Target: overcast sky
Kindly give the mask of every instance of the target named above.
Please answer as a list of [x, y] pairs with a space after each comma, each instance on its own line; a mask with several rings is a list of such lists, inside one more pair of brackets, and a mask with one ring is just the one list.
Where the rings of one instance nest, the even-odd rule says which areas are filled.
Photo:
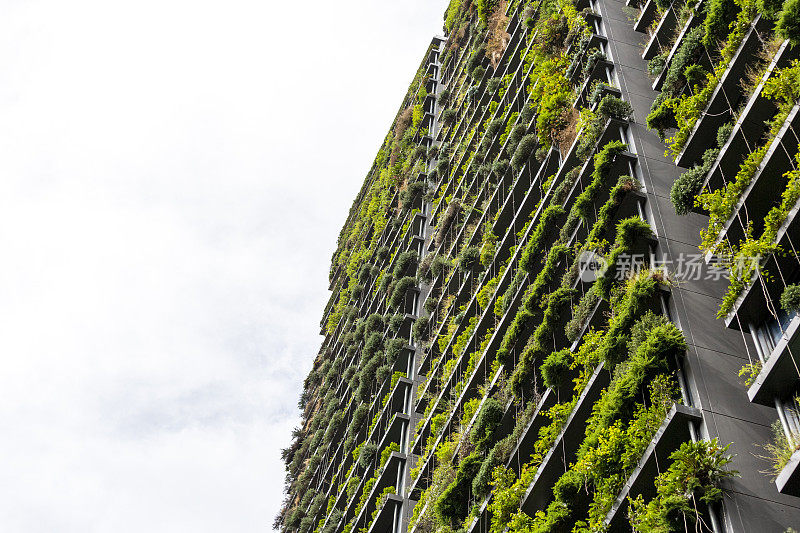
[[298, 390], [320, 343], [318, 323], [327, 297], [327, 268], [341, 224], [433, 34], [439, 33], [447, 0], [307, 0], [303, 2], [170, 0], [0, 0], [0, 421], [0, 529], [4, 532], [268, 532], [282, 497], [283, 468], [278, 456], [297, 420]]

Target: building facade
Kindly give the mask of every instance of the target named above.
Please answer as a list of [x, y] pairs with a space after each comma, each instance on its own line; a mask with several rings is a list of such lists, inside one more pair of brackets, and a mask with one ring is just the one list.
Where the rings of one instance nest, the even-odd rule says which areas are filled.
[[337, 533], [615, 531], [784, 532], [800, 528], [800, 316], [800, 154], [800, 27], [800, 0], [513, 0], [452, 0], [445, 14], [445, 37], [434, 37], [345, 223], [331, 264], [330, 299], [321, 322], [324, 340], [301, 396], [302, 423], [285, 453], [287, 498], [274, 526], [284, 531]]

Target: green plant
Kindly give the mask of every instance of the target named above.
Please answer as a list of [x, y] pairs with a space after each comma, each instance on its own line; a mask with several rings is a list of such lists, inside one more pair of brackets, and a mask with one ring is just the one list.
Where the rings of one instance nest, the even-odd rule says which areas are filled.
[[601, 298], [597, 291], [593, 287], [585, 293], [574, 307], [572, 311], [573, 315], [569, 322], [565, 325], [565, 334], [570, 342], [577, 340], [588, 320]]
[[430, 268], [432, 274], [434, 278], [438, 277], [449, 267], [449, 263], [445, 256], [438, 255], [432, 260]]
[[672, 463], [668, 470], [658, 476], [655, 481], [657, 496], [645, 505], [641, 496], [630, 501], [630, 523], [635, 531], [683, 531], [688, 524], [691, 529], [706, 505], [717, 503], [722, 497], [723, 493], [719, 485], [725, 479], [738, 475], [737, 471], [728, 469], [731, 459], [727, 454], [728, 446], [721, 446], [715, 440], [683, 443], [679, 449], [670, 455]]
[[504, 411], [502, 404], [495, 399], [490, 397], [485, 400], [477, 416], [470, 433], [470, 441], [480, 449], [486, 448], [491, 442], [498, 425], [503, 415]]
[[512, 435], [510, 435], [495, 444], [484, 459], [478, 472], [472, 482], [472, 490], [473, 494], [481, 498], [486, 496], [489, 492], [492, 473], [496, 467], [503, 463], [511, 453], [515, 440]]
[[780, 304], [782, 309], [790, 313], [794, 313], [800, 311], [800, 284], [790, 284], [784, 288], [780, 298]]
[[725, 144], [729, 138], [731, 134], [734, 127], [734, 122], [728, 122], [719, 128], [717, 135], [717, 147], [721, 149]]
[[703, 24], [704, 34], [702, 42], [709, 50], [714, 47], [728, 35], [729, 24], [734, 20], [739, 10], [739, 7], [734, 0], [711, 0], [706, 8], [706, 17]]
[[478, 472], [482, 463], [481, 457], [477, 454], [472, 454], [462, 461], [459, 465], [455, 480], [453, 481], [435, 502], [435, 511], [444, 524], [452, 524], [457, 520], [464, 517], [467, 513], [468, 509], [468, 503], [472, 480]]
[[544, 382], [547, 387], [554, 389], [558, 389], [566, 384], [565, 378], [573, 361], [572, 353], [568, 348], [557, 352], [554, 352], [547, 356], [541, 366], [541, 371]]
[[670, 193], [670, 197], [677, 215], [683, 215], [688, 214], [694, 205], [696, 196], [700, 193], [706, 176], [710, 169], [719, 152], [719, 149], [710, 149], [705, 152], [703, 159], [703, 163], [688, 170], [679, 176], [673, 184]]
[[663, 70], [666, 64], [667, 55], [664, 53], [659, 53], [648, 61], [647, 68], [648, 74], [653, 77], [658, 76]]
[[408, 290], [416, 285], [416, 277], [408, 276], [401, 279], [396, 283], [390, 296], [387, 302], [388, 307], [392, 309], [396, 309], [402, 304]]
[[407, 276], [412, 276], [416, 275], [418, 259], [418, 255], [416, 251], [408, 251], [398, 254], [393, 272], [393, 277], [398, 279]]
[[424, 192], [425, 186], [424, 182], [418, 181], [408, 185], [400, 194], [400, 201], [403, 209], [410, 209], [414, 201], [420, 194]]
[[412, 334], [415, 340], [419, 342], [423, 342], [427, 340], [429, 334], [429, 330], [430, 320], [428, 316], [420, 316], [414, 323], [412, 330]]
[[791, 458], [793, 454], [798, 448], [798, 436], [792, 434], [792, 440], [789, 439], [780, 421], [775, 421], [771, 426], [773, 437], [771, 442], [764, 445], [764, 448], [768, 455], [763, 458], [769, 461], [770, 467], [766, 473], [770, 474], [775, 478], [779, 475]]
[[517, 172], [519, 172], [523, 166], [529, 159], [537, 143], [537, 136], [534, 134], [529, 134], [522, 137], [511, 159], [511, 167]]
[[372, 442], [367, 442], [360, 446], [358, 458], [358, 464], [363, 468], [368, 468], [374, 459], [377, 453], [377, 445]]
[[783, 0], [757, 0], [757, 7], [759, 12], [765, 17], [769, 19], [776, 20], [780, 14], [783, 6], [784, 2]]
[[691, 87], [701, 86], [708, 76], [708, 72], [706, 70], [702, 65], [698, 64], [692, 64], [686, 68], [684, 72], [684, 76], [687, 81], [688, 85]]
[[633, 114], [633, 108], [629, 103], [613, 95], [605, 95], [598, 105], [597, 112], [602, 116], [609, 118], [615, 118], [621, 120], [628, 120]]
[[776, 32], [785, 39], [789, 39], [792, 46], [796, 46], [800, 41], [800, 0], [786, 0], [783, 5], [783, 8], [776, 24]]
[[754, 383], [762, 368], [762, 364], [759, 360], [751, 363], [746, 364], [739, 370], [738, 375], [743, 381], [745, 386], [749, 387]]
[[476, 246], [470, 246], [463, 249], [460, 254], [458, 260], [459, 268], [462, 272], [466, 272], [474, 270], [479, 266], [481, 266], [480, 257], [480, 248]]

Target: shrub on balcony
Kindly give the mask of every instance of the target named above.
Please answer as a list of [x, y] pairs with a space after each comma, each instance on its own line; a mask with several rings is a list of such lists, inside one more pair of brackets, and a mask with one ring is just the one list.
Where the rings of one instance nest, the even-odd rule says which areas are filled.
[[757, 0], [757, 8], [759, 13], [764, 17], [773, 20], [777, 20], [783, 7], [784, 0]]
[[529, 134], [522, 137], [511, 159], [511, 167], [517, 172], [519, 172], [526, 162], [527, 162], [536, 146], [537, 142], [537, 136], [534, 134]]
[[449, 162], [446, 158], [443, 158], [438, 160], [436, 168], [436, 172], [438, 176], [443, 177], [448, 176]]
[[369, 407], [365, 404], [360, 404], [353, 413], [351, 422], [349, 427], [348, 434], [352, 436], [356, 434], [366, 420], [369, 412]]
[[376, 456], [377, 452], [377, 445], [374, 443], [369, 441], [360, 446], [358, 458], [358, 463], [361, 467], [366, 469], [370, 467], [371, 464]]
[[[621, 296], [617, 297], [613, 303], [614, 313], [611, 318], [605, 340], [599, 351], [600, 358], [605, 361], [608, 366], [612, 367], [621, 362], [628, 351], [629, 332], [635, 321], [647, 311], [647, 306], [656, 293], [658, 284], [649, 272], [643, 272], [628, 280]], [[605, 279], [601, 277], [598, 281]]]
[[717, 143], [717, 147], [721, 149], [729, 139], [733, 129], [734, 125], [733, 121], [729, 121], [719, 128], [716, 139]]
[[647, 68], [648, 74], [653, 77], [660, 75], [664, 68], [666, 64], [667, 54], [663, 53], [659, 53], [648, 61]]
[[375, 353], [381, 349], [383, 340], [383, 335], [381, 331], [377, 331], [370, 334], [366, 337], [364, 345], [362, 352], [363, 357], [367, 359], [371, 358]]
[[433, 314], [436, 309], [438, 305], [437, 299], [433, 297], [428, 297], [425, 301], [423, 306], [425, 311], [430, 314]]
[[402, 349], [406, 346], [407, 342], [403, 339], [392, 339], [387, 341], [385, 351], [386, 360], [389, 364], [393, 364], [396, 361], [400, 354]]
[[717, 47], [719, 42], [724, 40], [728, 36], [729, 25], [736, 17], [740, 9], [734, 0], [710, 0], [706, 8], [706, 17], [703, 25], [704, 31], [702, 42], [709, 50]]
[[696, 64], [703, 50], [703, 38], [705, 34], [703, 26], [698, 26], [687, 33], [673, 58], [665, 75], [661, 93], [657, 97], [652, 105], [650, 113], [647, 118], [648, 127], [658, 132], [663, 140], [665, 130], [678, 126], [675, 116], [676, 97], [679, 95], [685, 84], [685, 70], [691, 65]]
[[443, 214], [439, 223], [437, 231], [434, 240], [436, 247], [440, 246], [444, 239], [446, 233], [452, 223], [460, 211], [461, 207], [460, 201], [457, 199], [453, 199], [448, 206], [446, 210]]
[[694, 529], [696, 520], [701, 517], [705, 507], [717, 503], [722, 499], [723, 491], [720, 487], [721, 481], [739, 474], [734, 470], [729, 470], [728, 466], [732, 461], [727, 452], [728, 446], [722, 446], [714, 439], [710, 441], [686, 442], [677, 450], [670, 455], [672, 463], [666, 472], [659, 474], [655, 481], [657, 496], [646, 505], [641, 495], [630, 502], [629, 518], [631, 526], [637, 531], [681, 531], [687, 528]]
[[678, 215], [684, 215], [691, 211], [695, 201], [695, 197], [699, 194], [702, 188], [705, 178], [719, 153], [719, 149], [709, 149], [704, 154], [702, 164], [689, 169], [676, 179], [671, 189], [670, 198]]
[[444, 88], [439, 94], [438, 98], [440, 105], [446, 105], [450, 99], [451, 95], [451, 93], [450, 89]]
[[459, 268], [462, 272], [472, 271], [481, 265], [480, 260], [480, 248], [476, 246], [468, 246], [462, 250], [458, 258]]
[[359, 300], [360, 298], [364, 292], [364, 285], [361, 284], [357, 284], [352, 287], [351, 291], [351, 295], [354, 300]]
[[474, 495], [480, 498], [484, 498], [489, 492], [492, 473], [496, 467], [500, 465], [507, 460], [513, 450], [515, 443], [514, 435], [509, 435], [494, 445], [483, 461], [479, 470], [472, 482], [472, 491]]
[[706, 80], [708, 73], [702, 65], [696, 64], [692, 64], [685, 69], [684, 76], [689, 86], [693, 88], [697, 86], [702, 86]]
[[512, 127], [506, 140], [506, 145], [504, 149], [506, 155], [512, 156], [512, 157], [520, 142], [527, 132], [527, 126], [521, 122]]
[[470, 440], [479, 449], [485, 449], [491, 442], [503, 415], [504, 410], [502, 404], [494, 398], [489, 397], [484, 402], [480, 410], [470, 433]]
[[[770, 463], [769, 473], [775, 478], [778, 476], [789, 461], [794, 453], [798, 448], [798, 446], [789, 441], [780, 421], [775, 421], [771, 426], [773, 436], [772, 441], [764, 445], [764, 448], [767, 453], [766, 459], [768, 459]], [[799, 436], [793, 434], [793, 438], [797, 441]]]
[[337, 508], [332, 510], [331, 514], [328, 517], [324, 527], [322, 528], [320, 533], [336, 533], [339, 523], [343, 517], [343, 511]]
[[776, 26], [776, 32], [785, 39], [789, 39], [792, 46], [793, 47], [800, 43], [800, 0], [786, 0]]
[[398, 279], [407, 276], [415, 276], [416, 274], [418, 259], [418, 255], [416, 251], [411, 250], [402, 253], [397, 257], [393, 271], [393, 276]]
[[471, 76], [476, 82], [481, 80], [485, 74], [486, 70], [484, 67], [479, 65], [474, 68], [471, 72]]
[[342, 377], [343, 381], [348, 382], [349, 382], [355, 373], [356, 372], [356, 368], [354, 366], [350, 366], [343, 372]]
[[392, 368], [388, 365], [382, 365], [377, 368], [376, 374], [376, 383], [381, 384], [385, 382], [392, 374]]
[[541, 371], [545, 386], [554, 390], [559, 389], [566, 384], [566, 377], [573, 360], [572, 352], [568, 349], [564, 349], [553, 353], [547, 356], [542, 364]]
[[793, 284], [786, 286], [780, 298], [781, 308], [789, 313], [794, 313], [800, 311], [800, 284]]
[[399, 314], [394, 314], [389, 318], [388, 325], [389, 329], [392, 333], [396, 335], [399, 331], [402, 326], [404, 319], [403, 315]]
[[[589, 424], [590, 428], [608, 428], [619, 418], [629, 419], [632, 414], [635, 402], [641, 393], [642, 387], [658, 375], [666, 372], [673, 357], [684, 353], [687, 347], [686, 342], [680, 330], [671, 323], [659, 325], [648, 331], [644, 339], [630, 356], [619, 368], [612, 383], [604, 393], [593, 409], [593, 415]], [[593, 447], [596, 443], [596, 439], [588, 439], [582, 447]]]
[[543, 211], [540, 222], [537, 225], [528, 241], [525, 248], [522, 252], [519, 265], [522, 270], [529, 273], [535, 273], [539, 264], [542, 244], [547, 231], [557, 225], [557, 221], [563, 216], [564, 212], [560, 205], [551, 205]]
[[657, 132], [662, 140], [664, 139], [666, 130], [678, 127], [674, 107], [677, 103], [677, 99], [673, 98], [661, 97], [667, 93], [662, 92], [655, 100], [652, 108], [646, 119], [646, 123], [648, 128]]
[[449, 268], [449, 262], [446, 257], [441, 255], [438, 255], [432, 260], [430, 269], [432, 274], [434, 278], [439, 278], [445, 270]]
[[381, 314], [373, 313], [368, 316], [364, 323], [364, 331], [365, 341], [367, 336], [373, 333], [377, 332], [381, 332], [385, 327], [384, 318]]
[[570, 342], [576, 341], [579, 337], [601, 297], [593, 287], [587, 291], [573, 309], [573, 315], [569, 322], [565, 325], [565, 335]]
[[441, 115], [441, 121], [444, 125], [448, 125], [452, 124], [455, 120], [457, 113], [456, 109], [451, 108], [443, 111]]
[[430, 322], [430, 318], [427, 316], [422, 316], [417, 319], [414, 323], [412, 328], [412, 332], [414, 339], [418, 342], [423, 342], [427, 340], [429, 335], [428, 330]]
[[509, 167], [509, 161], [506, 159], [498, 159], [492, 163], [491, 172], [498, 176], [502, 176], [506, 171]]
[[701, 189], [704, 181], [705, 173], [702, 166], [696, 166], [680, 175], [673, 184], [670, 193], [670, 198], [675, 209], [676, 214], [681, 215], [685, 215], [690, 212], [694, 204], [694, 199]]
[[494, 77], [494, 78], [489, 79], [487, 83], [487, 91], [489, 94], [493, 94], [497, 91], [500, 86], [501, 80], [502, 79], [498, 77]]
[[423, 281], [428, 283], [432, 281], [433, 277], [431, 270], [431, 265], [434, 258], [434, 254], [426, 254], [420, 262], [417, 271], [418, 280]]
[[613, 95], [605, 95], [598, 105], [597, 112], [602, 116], [608, 118], [614, 118], [620, 120], [628, 120], [633, 114], [633, 109], [628, 102]]
[[434, 506], [437, 515], [443, 524], [454, 524], [456, 521], [465, 517], [468, 511], [469, 498], [472, 481], [478, 472], [482, 463], [482, 458], [477, 454], [472, 454], [463, 460], [459, 465], [455, 480], [450, 484], [436, 501]]
[[476, 67], [480, 66], [485, 56], [486, 49], [486, 45], [487, 44], [483, 43], [474, 49], [468, 61], [465, 69], [469, 72], [473, 71]]
[[371, 265], [365, 262], [358, 271], [357, 277], [359, 284], [364, 284], [368, 281], [371, 274]]
[[423, 182], [420, 181], [409, 184], [400, 194], [400, 201], [403, 209], [405, 210], [410, 209], [414, 201], [424, 190], [425, 186]]
[[416, 280], [414, 277], [408, 276], [401, 279], [395, 284], [390, 297], [387, 303], [388, 307], [392, 309], [398, 309], [404, 301], [407, 291], [416, 285]]
[[384, 293], [388, 291], [390, 285], [394, 279], [390, 273], [384, 273], [379, 282], [378, 287], [379, 292], [384, 292]]

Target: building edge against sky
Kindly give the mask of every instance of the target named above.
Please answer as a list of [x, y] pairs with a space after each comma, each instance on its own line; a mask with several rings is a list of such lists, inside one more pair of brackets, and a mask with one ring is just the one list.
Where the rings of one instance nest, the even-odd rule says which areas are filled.
[[330, 299], [320, 324], [324, 340], [301, 396], [302, 424], [283, 453], [287, 467], [286, 499], [274, 527], [284, 531], [336, 533], [614, 531], [782, 532], [800, 528], [800, 257], [800, 103], [800, 0], [452, 0], [445, 14], [445, 37], [434, 37], [342, 229], [331, 264]]

